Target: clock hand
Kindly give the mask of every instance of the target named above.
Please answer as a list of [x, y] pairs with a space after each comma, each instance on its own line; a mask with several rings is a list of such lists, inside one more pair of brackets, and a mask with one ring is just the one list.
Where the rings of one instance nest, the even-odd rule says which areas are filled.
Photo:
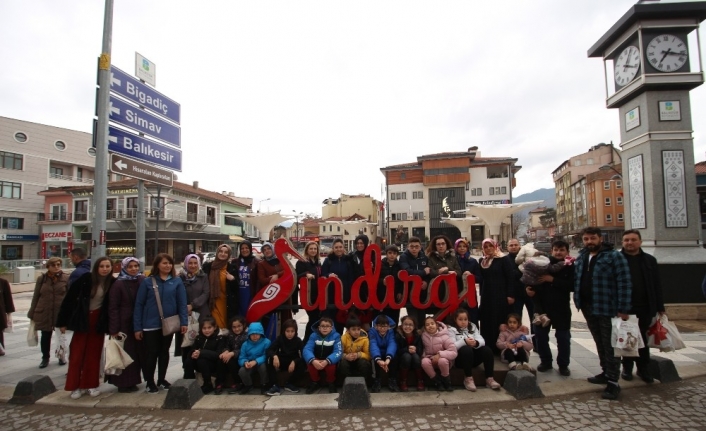
[[680, 56], [685, 55], [687, 54], [684, 52], [671, 52], [667, 51], [665, 54], [665, 56], [668, 55], [676, 55]]
[[671, 49], [670, 47], [667, 51], [663, 51], [664, 55], [663, 56], [660, 60], [659, 63], [661, 64], [663, 60], [668, 56], [671, 51]]

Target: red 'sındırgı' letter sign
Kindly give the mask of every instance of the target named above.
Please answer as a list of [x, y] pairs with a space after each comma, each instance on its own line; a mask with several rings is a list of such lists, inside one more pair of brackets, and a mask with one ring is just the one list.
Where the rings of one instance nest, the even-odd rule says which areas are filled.
[[[457, 309], [460, 304], [467, 300], [471, 308], [477, 307], [477, 297], [475, 289], [475, 279], [472, 274], [463, 280], [463, 288], [459, 291], [457, 276], [452, 274], [446, 274], [435, 277], [429, 283], [428, 288], [429, 294], [426, 301], [422, 302], [423, 285], [421, 277], [417, 275], [409, 275], [404, 269], [397, 274], [404, 286], [401, 300], [397, 301], [394, 294], [394, 277], [388, 276], [384, 278], [385, 293], [383, 298], [377, 297], [377, 288], [380, 275], [380, 264], [373, 265], [373, 259], [378, 263], [381, 255], [379, 246], [371, 243], [364, 252], [364, 275], [355, 280], [351, 288], [351, 296], [349, 302], [344, 302], [341, 279], [334, 277], [320, 277], [315, 287], [318, 293], [316, 301], [312, 303], [310, 299], [310, 281], [303, 277], [299, 280], [300, 305], [306, 310], [325, 309], [331, 300], [337, 309], [348, 309], [353, 306], [363, 310], [371, 308], [379, 311], [385, 308], [401, 309], [409, 302], [417, 309], [438, 308], [436, 319], [441, 320]], [[298, 259], [304, 259], [285, 238], [278, 238], [274, 245], [274, 253], [284, 268], [284, 275], [258, 292], [253, 299], [247, 313], [246, 320], [250, 322], [257, 321], [286, 302], [295, 291], [296, 281], [296, 272], [291, 262], [284, 254], [289, 254]], [[328, 284], [334, 284], [334, 298], [329, 298], [327, 290]], [[363, 298], [364, 284], [368, 292], [366, 302]]]

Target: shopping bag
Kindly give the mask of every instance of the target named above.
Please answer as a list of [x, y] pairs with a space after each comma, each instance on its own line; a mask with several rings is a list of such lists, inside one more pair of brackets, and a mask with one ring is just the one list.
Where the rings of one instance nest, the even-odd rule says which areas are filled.
[[659, 319], [661, 324], [667, 332], [667, 339], [666, 344], [664, 348], [660, 348], [660, 350], [665, 351], [672, 351], [682, 349], [684, 349], [686, 346], [675, 324], [668, 320], [667, 315], [661, 315]]
[[54, 332], [56, 337], [57, 343], [57, 347], [55, 351], [55, 355], [57, 359], [65, 362], [66, 360], [68, 350], [67, 345], [66, 334], [61, 332], [60, 328], [55, 328]]
[[127, 335], [123, 333], [120, 333], [116, 336], [108, 338], [105, 349], [105, 360], [104, 369], [106, 375], [120, 375], [124, 369], [133, 363], [133, 359], [124, 351], [124, 342]]
[[662, 349], [669, 348], [671, 342], [668, 339], [667, 334], [667, 330], [662, 324], [659, 313], [652, 319], [652, 321], [647, 333], [648, 338], [647, 343], [648, 347]]
[[184, 334], [183, 339], [181, 346], [182, 348], [192, 346], [195, 340], [199, 333], [199, 312], [192, 311], [191, 315], [188, 317], [187, 332]]
[[5, 350], [3, 345], [4, 344], [0, 343], [0, 355], [4, 355], [5, 354]]
[[29, 347], [34, 347], [38, 345], [38, 331], [37, 333], [35, 322], [31, 319], [30, 322], [27, 335], [27, 343]]
[[5, 333], [12, 333], [14, 332], [14, 328], [12, 320], [12, 313], [7, 313], [6, 318], [7, 326], [4, 330]]
[[638, 349], [645, 347], [644, 342], [641, 336], [637, 317], [634, 315], [630, 315], [628, 321], [618, 317], [611, 318], [612, 328], [611, 343], [614, 348], [614, 352], [615, 356], [637, 357], [639, 354]]

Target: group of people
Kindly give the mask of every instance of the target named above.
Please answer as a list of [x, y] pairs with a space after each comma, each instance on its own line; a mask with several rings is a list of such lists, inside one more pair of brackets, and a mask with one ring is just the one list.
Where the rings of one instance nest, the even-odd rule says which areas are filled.
[[[620, 253], [604, 242], [599, 228], [586, 228], [582, 234], [584, 248], [574, 263], [568, 258], [570, 245], [560, 240], [553, 243], [550, 259], [556, 270], [538, 277], [532, 286], [525, 285], [516, 258], [521, 249], [518, 240], [509, 240], [505, 256], [493, 239], [482, 240], [482, 258], [472, 257], [466, 239], [451, 240], [444, 235], [434, 236], [423, 253], [420, 238], [411, 237], [403, 254], [394, 244], [386, 247], [380, 260], [365, 263], [368, 238], [362, 234], [355, 239], [355, 250], [347, 253], [341, 240], [334, 240], [330, 255], [321, 263], [317, 242], [306, 243], [303, 258], [295, 262], [297, 280], [333, 277], [340, 279], [344, 301], [349, 302], [353, 282], [365, 272], [365, 265], [380, 266], [380, 285], [367, 287], [383, 298], [386, 292], [385, 276], [393, 276], [397, 301], [403, 294], [399, 271], [421, 276], [424, 295], [435, 275], [455, 274], [460, 282], [471, 274], [480, 288], [480, 303], [463, 303], [445, 324], [427, 316], [432, 310], [420, 310], [407, 303], [407, 315], [400, 319], [400, 310], [336, 309], [332, 302], [326, 310], [307, 311], [309, 322], [302, 340], [291, 314], [298, 297], [291, 298], [294, 305], [278, 312], [281, 330], [273, 335], [269, 317], [260, 322], [246, 322], [244, 317], [256, 292], [284, 275], [284, 270], [269, 242], [262, 246], [263, 260], [255, 258], [249, 242], [240, 244], [238, 257], [233, 258], [230, 245], [219, 246], [214, 260], [203, 265], [196, 254], [188, 254], [178, 275], [171, 255], [157, 254], [149, 277], [142, 276], [137, 258], [129, 257], [122, 260], [120, 276], [114, 279], [109, 258], [103, 256], [91, 263], [82, 249], [74, 249], [70, 257], [76, 268], [70, 276], [63, 273], [60, 258], [48, 259], [46, 272], [38, 278], [28, 316], [41, 333], [42, 369], [49, 364], [51, 339], [54, 329], [73, 330], [66, 387], [72, 398], [98, 394], [100, 358], [106, 334], [124, 339], [124, 349], [135, 361], [118, 376], [107, 376], [120, 392], [134, 392], [144, 378], [147, 392], [154, 393], [171, 386], [165, 377], [173, 335], [162, 335], [162, 317], [179, 316], [176, 344], [183, 361], [184, 378], [194, 378], [197, 371], [204, 376], [203, 393], [249, 393], [254, 372], [259, 374], [262, 392], [275, 396], [284, 390], [297, 391], [295, 380], [308, 371], [311, 383], [308, 394], [322, 387], [321, 371], [331, 392], [337, 378], [355, 374], [369, 378], [373, 392], [380, 391], [382, 375], [391, 391], [408, 391], [410, 373], [416, 376], [417, 389], [424, 390], [424, 374], [441, 389], [450, 390], [450, 368], [463, 368], [465, 389], [476, 391], [472, 370], [483, 363], [487, 386], [497, 390], [500, 386], [493, 378], [495, 356], [508, 363], [511, 369], [529, 369], [529, 352], [536, 349], [540, 358], [539, 372], [551, 371], [553, 360], [549, 344], [550, 329], [554, 327], [558, 350], [557, 362], [561, 375], [570, 376], [570, 296], [573, 291], [576, 307], [583, 312], [597, 346], [603, 373], [588, 380], [607, 385], [603, 397], [617, 399], [620, 359], [613, 357], [610, 343], [611, 317], [637, 313], [643, 338], [654, 313], [665, 313], [655, 259], [642, 251], [639, 231], [625, 231]], [[624, 359], [622, 377], [631, 380], [634, 364], [642, 380], [652, 381], [648, 368], [649, 350], [644, 348], [637, 359]], [[190, 346], [180, 349], [190, 314], [198, 313], [200, 333]], [[521, 325], [524, 306], [532, 318], [536, 308], [544, 317], [528, 327]], [[291, 376], [285, 385], [278, 385], [277, 371], [287, 371]], [[317, 289], [312, 289], [310, 302], [316, 301]]]

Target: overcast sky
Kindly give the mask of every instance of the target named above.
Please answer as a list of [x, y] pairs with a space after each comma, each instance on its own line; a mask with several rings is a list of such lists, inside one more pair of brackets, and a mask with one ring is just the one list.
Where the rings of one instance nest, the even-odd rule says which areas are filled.
[[[478, 146], [483, 156], [512, 156], [521, 166], [513, 196], [553, 185], [550, 173], [566, 159], [599, 143], [620, 142], [618, 111], [605, 109], [603, 60], [587, 57], [587, 51], [635, 2], [630, 0], [391, 1], [199, 1], [115, 0], [111, 63], [132, 75], [136, 50], [156, 64], [157, 90], [181, 104], [183, 167], [178, 180], [220, 192], [225, 190], [253, 198], [255, 211], [262, 199], [262, 210], [319, 212], [324, 198], [363, 192], [381, 200], [382, 175], [379, 167], [416, 161], [417, 156]], [[104, 5], [100, 0], [3, 0], [0, 11], [0, 116], [91, 132], [95, 102], [96, 60], [101, 51]], [[692, 91], [696, 162], [706, 159], [706, 86]]]

